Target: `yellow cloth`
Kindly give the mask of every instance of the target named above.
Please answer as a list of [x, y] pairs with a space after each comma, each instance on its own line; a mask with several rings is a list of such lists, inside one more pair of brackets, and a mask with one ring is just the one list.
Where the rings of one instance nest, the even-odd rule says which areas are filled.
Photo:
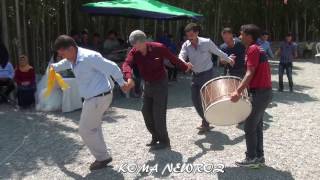
[[49, 72], [47, 84], [47, 88], [45, 94], [44, 93], [45, 97], [51, 96], [50, 95], [55, 85], [55, 82], [56, 80], [58, 84], [62, 90], [65, 90], [69, 88], [70, 86], [65, 82], [60, 74], [56, 73], [52, 67], [50, 67]]

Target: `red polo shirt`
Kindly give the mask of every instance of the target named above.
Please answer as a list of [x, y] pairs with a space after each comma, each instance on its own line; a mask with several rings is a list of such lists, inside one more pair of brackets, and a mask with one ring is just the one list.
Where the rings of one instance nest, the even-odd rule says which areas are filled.
[[147, 52], [145, 56], [139, 51], [134, 48], [129, 52], [125, 61], [123, 65], [122, 64], [122, 69], [126, 79], [132, 78], [132, 69], [135, 64], [143, 79], [150, 82], [157, 81], [164, 79], [166, 75], [166, 72], [164, 64], [164, 59], [168, 59], [172, 64], [177, 65], [181, 70], [186, 71], [187, 67], [186, 63], [181, 60], [171, 53], [169, 49], [160, 43], [152, 42], [147, 42]]
[[262, 48], [256, 44], [252, 44], [254, 45], [249, 46], [247, 50], [246, 51], [246, 68], [250, 68], [251, 67], [255, 68], [255, 72], [253, 77], [251, 81], [250, 80], [249, 88], [252, 89], [261, 89], [272, 88], [271, 75], [269, 63], [266, 54]]

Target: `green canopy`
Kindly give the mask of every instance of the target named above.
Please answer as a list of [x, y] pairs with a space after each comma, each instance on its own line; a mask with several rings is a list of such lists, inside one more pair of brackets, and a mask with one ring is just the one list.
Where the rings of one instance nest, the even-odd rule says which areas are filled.
[[186, 10], [164, 3], [160, 2], [156, 0], [109, 0], [109, 1], [90, 3], [84, 4], [82, 7], [82, 11], [86, 12], [90, 14], [107, 15], [115, 15], [120, 16], [137, 17], [157, 19], [175, 19], [188, 18], [199, 19], [203, 17], [202, 15], [197, 13]]

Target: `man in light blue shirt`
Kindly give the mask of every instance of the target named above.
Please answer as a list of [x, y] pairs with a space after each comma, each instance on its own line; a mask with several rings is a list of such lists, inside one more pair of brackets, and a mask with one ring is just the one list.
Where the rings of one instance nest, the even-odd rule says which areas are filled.
[[97, 160], [90, 165], [90, 170], [100, 169], [106, 167], [112, 160], [112, 156], [108, 153], [106, 145], [104, 141], [101, 127], [103, 114], [108, 108], [112, 99], [112, 87], [108, 77], [112, 77], [120, 86], [123, 91], [127, 92], [129, 89], [129, 85], [124, 81], [122, 73], [119, 67], [114, 63], [102, 57], [100, 53], [90, 50], [78, 47], [75, 41], [70, 37], [66, 35], [60, 35], [55, 42], [55, 49], [61, 57], [65, 58], [65, 59], [57, 63], [50, 65], [58, 72], [71, 68], [75, 76], [79, 89], [80, 95], [85, 99], [83, 106], [79, 124], [79, 131], [80, 135], [92, 154]]
[[274, 59], [274, 55], [271, 48], [270, 43], [268, 40], [269, 38], [269, 33], [265, 31], [265, 33], [264, 31], [261, 35], [261, 38], [258, 39], [257, 42], [266, 53], [271, 59]]
[[0, 88], [5, 88], [5, 90], [4, 94], [1, 94], [0, 92], [0, 103], [3, 102], [9, 102], [9, 94], [13, 91], [15, 87], [13, 79], [14, 77], [14, 69], [12, 65], [9, 61], [9, 54], [4, 44], [0, 43]]

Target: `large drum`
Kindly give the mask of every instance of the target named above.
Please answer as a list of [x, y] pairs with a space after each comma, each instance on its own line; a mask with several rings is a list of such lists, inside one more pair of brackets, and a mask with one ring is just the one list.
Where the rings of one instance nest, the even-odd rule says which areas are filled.
[[235, 91], [240, 83], [241, 83], [241, 79], [237, 77], [233, 76], [220, 76], [222, 77], [215, 78], [209, 81], [203, 85], [200, 91], [203, 108], [205, 117], [208, 122], [219, 126], [223, 126], [236, 124], [245, 120], [249, 115], [251, 113], [252, 107], [251, 103], [249, 99], [248, 92], [246, 89], [243, 92], [239, 101], [235, 103], [231, 101], [231, 93]]

